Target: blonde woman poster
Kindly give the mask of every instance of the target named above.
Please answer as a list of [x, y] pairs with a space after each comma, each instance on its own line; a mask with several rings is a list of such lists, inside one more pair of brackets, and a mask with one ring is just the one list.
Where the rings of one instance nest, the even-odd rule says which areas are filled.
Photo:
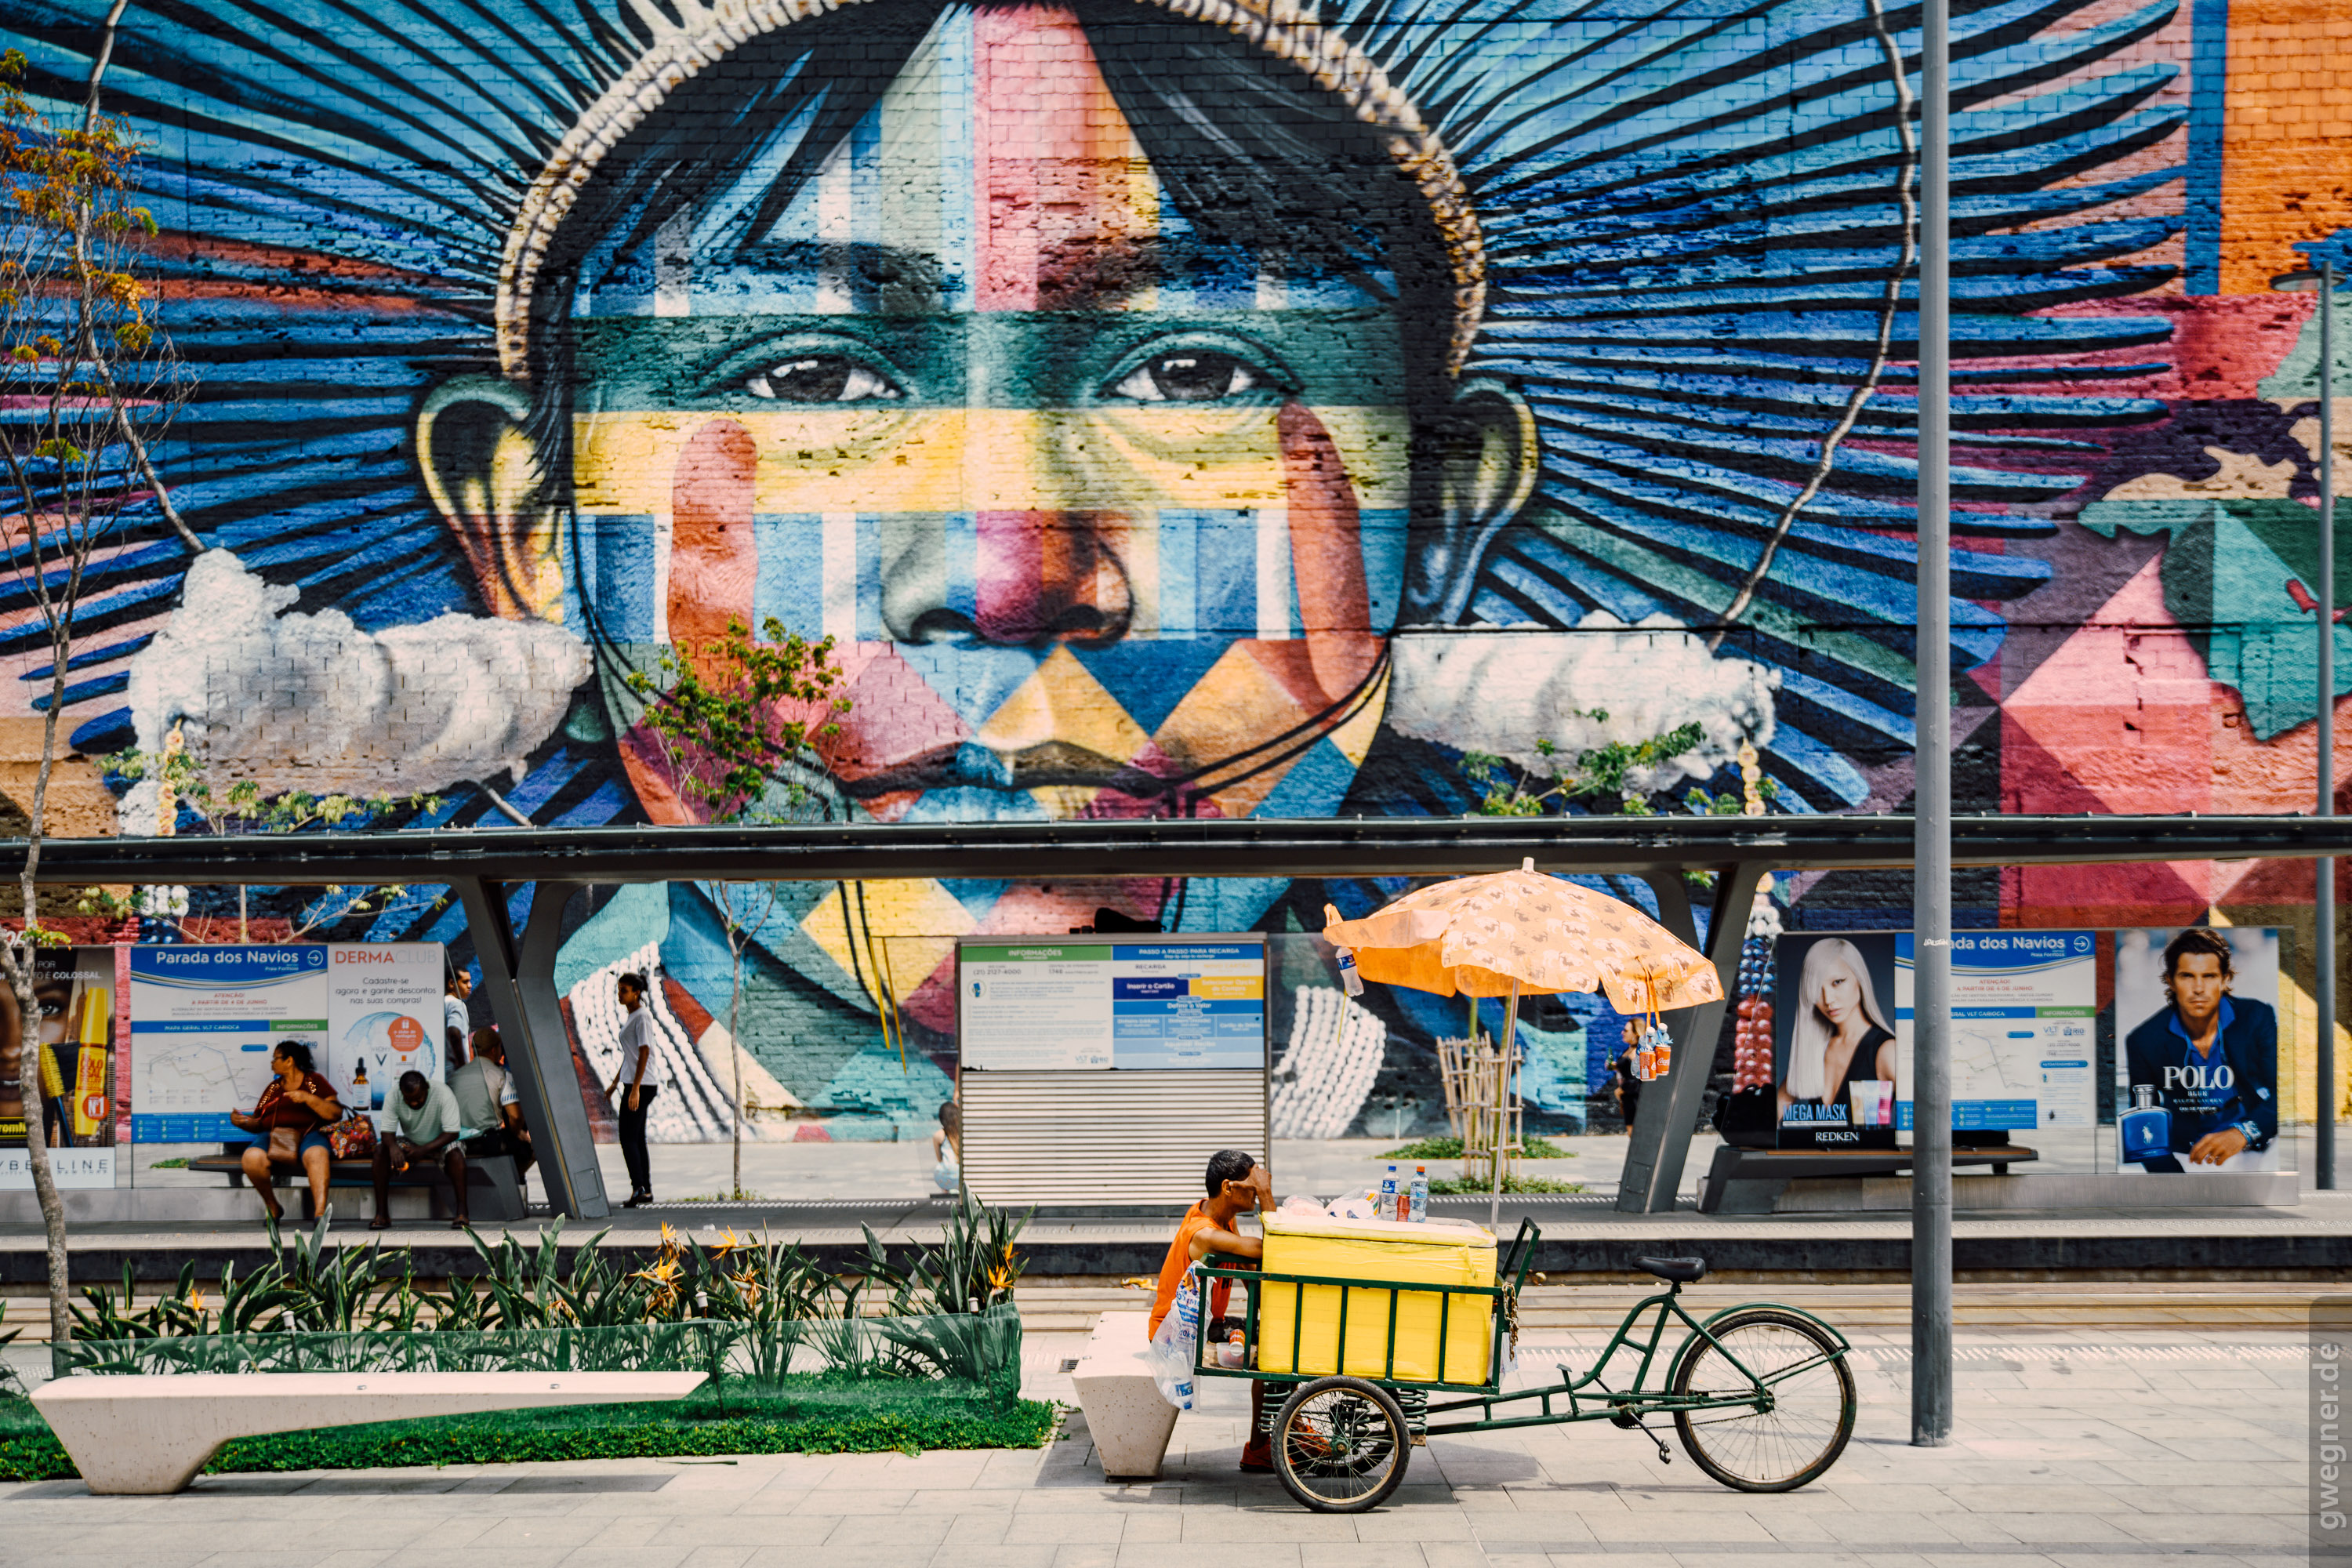
[[1896, 1035], [1886, 1002], [1894, 997], [1895, 937], [1889, 933], [1783, 937], [1780, 943], [1776, 1093], [1780, 1147], [1893, 1147], [1897, 1053]]

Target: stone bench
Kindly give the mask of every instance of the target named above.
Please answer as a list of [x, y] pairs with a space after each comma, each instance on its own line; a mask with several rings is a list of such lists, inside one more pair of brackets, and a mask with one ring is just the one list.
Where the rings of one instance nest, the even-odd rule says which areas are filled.
[[568, 1372], [88, 1374], [54, 1379], [33, 1391], [32, 1399], [95, 1494], [157, 1494], [181, 1491], [226, 1441], [239, 1437], [322, 1427], [533, 1407], [676, 1400], [695, 1390], [708, 1374], [690, 1372]]
[[1113, 1312], [1100, 1316], [1071, 1376], [1098, 1460], [1107, 1478], [1157, 1478], [1179, 1413], [1161, 1397], [1153, 1377], [1149, 1356], [1148, 1312]]

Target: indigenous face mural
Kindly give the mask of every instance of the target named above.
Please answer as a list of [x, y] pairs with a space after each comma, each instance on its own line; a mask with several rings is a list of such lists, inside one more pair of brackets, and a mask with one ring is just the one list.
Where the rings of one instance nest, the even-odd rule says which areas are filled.
[[[689, 821], [628, 683], [670, 647], [694, 661], [732, 618], [833, 638], [852, 707], [825, 773], [802, 781], [835, 821], [1459, 813], [1479, 805], [1474, 752], [1518, 764], [1679, 736], [1625, 784], [1657, 805], [1769, 781], [1779, 811], [1899, 810], [1911, 781], [1917, 15], [1863, 0], [1617, 7], [1097, 0], [1066, 5], [469, 0], [453, 15], [394, 0], [346, 0], [254, 16], [205, 5], [125, 13], [102, 85], [148, 136], [170, 321], [196, 389], [166, 464], [205, 554], [142, 540], [112, 560], [71, 718], [86, 752], [182, 742], [264, 787], [442, 793], [429, 823]], [[2267, 277], [2326, 252], [2338, 222], [2270, 172], [2334, 153], [2258, 137], [2289, 125], [2228, 74], [2238, 42], [2202, 11], [1956, 5], [1956, 666], [1966, 808], [2294, 810], [2311, 780], [2312, 297], [2267, 293]], [[960, 934], [1060, 932], [1105, 909], [1171, 930], [1307, 931], [1402, 891], [1382, 882], [1154, 881], [788, 888], [760, 930], [743, 1033], [755, 1102], [807, 1108], [839, 1137], [930, 1121], [953, 1066], [944, 966]], [[722, 1065], [664, 1111], [680, 1136], [723, 1127], [729, 955], [704, 893], [635, 889], [576, 910], [561, 975], [588, 1055], [604, 1050], [611, 973], [657, 964], [662, 1026]], [[1391, 993], [1342, 1007], [1307, 939], [1285, 942], [1276, 1014], [1293, 1062], [1386, 1032], [1292, 1131], [1408, 1126], [1440, 1110], [1429, 1037], [1462, 1029], [1461, 1004]], [[1963, 899], [1984, 923], [2177, 923], [2231, 893], [2208, 868], [1988, 876]], [[1555, 1122], [1579, 1122], [1621, 1027], [1599, 999], [1561, 998], [1528, 1018], [1530, 1093]], [[47, 97], [81, 102], [100, 35], [20, 0], [0, 0]], [[1899, 925], [1908, 889], [1815, 874], [1780, 887], [1797, 929]], [[353, 935], [457, 939], [463, 916], [422, 888]], [[2249, 892], [2268, 924], [2297, 900], [2284, 882]]]

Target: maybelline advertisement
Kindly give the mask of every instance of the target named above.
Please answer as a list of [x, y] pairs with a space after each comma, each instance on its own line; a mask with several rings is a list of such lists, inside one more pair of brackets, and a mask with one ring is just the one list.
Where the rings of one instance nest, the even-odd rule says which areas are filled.
[[28, 1110], [20, 1087], [23, 1054], [28, 1047], [39, 1052], [37, 1105], [55, 1180], [60, 1188], [106, 1188], [114, 1185], [115, 953], [111, 947], [37, 949], [35, 955], [35, 994], [40, 1013], [35, 1030], [22, 1029], [13, 1000], [0, 988], [0, 1191], [31, 1189], [32, 1173], [26, 1148]]
[[2117, 1131], [2119, 1169], [2127, 1174], [2284, 1170], [2278, 1134], [2284, 1110], [2280, 1072], [2280, 943], [2274, 928], [2190, 928], [2127, 929], [2117, 933], [2116, 964]]

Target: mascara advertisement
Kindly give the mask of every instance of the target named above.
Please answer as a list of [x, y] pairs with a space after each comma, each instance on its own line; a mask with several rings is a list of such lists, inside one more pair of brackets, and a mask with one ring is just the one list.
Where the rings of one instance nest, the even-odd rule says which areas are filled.
[[[111, 1188], [114, 1184], [116, 1123], [113, 1106], [115, 957], [111, 947], [37, 949], [35, 955], [35, 994], [40, 1015], [30, 1031], [22, 1027], [12, 997], [0, 1002], [0, 1191], [29, 1190], [33, 1184], [26, 1142], [28, 1113], [40, 1115], [55, 1178], [59, 1188]], [[38, 1105], [28, 1109], [19, 1088], [25, 1050], [38, 1052]]]

